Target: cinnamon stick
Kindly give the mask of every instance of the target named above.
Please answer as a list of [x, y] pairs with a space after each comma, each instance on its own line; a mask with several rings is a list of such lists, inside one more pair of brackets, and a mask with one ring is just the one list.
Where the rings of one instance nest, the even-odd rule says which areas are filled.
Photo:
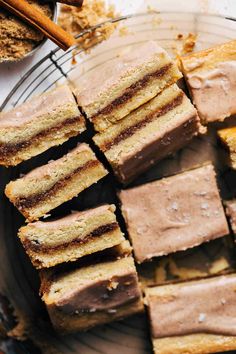
[[2, 6], [14, 14], [18, 16], [40, 31], [47, 37], [50, 39], [64, 50], [66, 50], [70, 47], [76, 43], [75, 38], [53, 22], [52, 20], [38, 10], [32, 5], [30, 5], [27, 1], [23, 0], [0, 0], [0, 6]]

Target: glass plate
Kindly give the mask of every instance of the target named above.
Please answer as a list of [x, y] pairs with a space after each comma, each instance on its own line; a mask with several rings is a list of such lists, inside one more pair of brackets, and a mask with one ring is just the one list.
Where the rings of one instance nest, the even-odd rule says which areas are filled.
[[[4, 188], [7, 182], [32, 169], [62, 155], [80, 141], [88, 141], [92, 138], [89, 133], [81, 138], [74, 138], [60, 147], [51, 149], [42, 155], [11, 169], [0, 168], [0, 188], [1, 192], [0, 215], [0, 273], [0, 293], [6, 297], [0, 296], [0, 304], [9, 301], [21, 325], [30, 322], [29, 337], [43, 348], [43, 353], [64, 353], [93, 354], [97, 353], [112, 354], [120, 354], [122, 351], [127, 354], [138, 354], [151, 353], [151, 344], [149, 338], [147, 320], [145, 314], [138, 315], [122, 321], [95, 328], [87, 332], [61, 337], [52, 331], [46, 312], [38, 296], [38, 275], [32, 266], [17, 238], [17, 230], [24, 223], [24, 219], [3, 195]], [[89, 53], [79, 52], [75, 55], [80, 75], [99, 67], [105, 61], [109, 60], [129, 46], [135, 46], [148, 40], [155, 40], [172, 55], [182, 47], [182, 41], [176, 39], [179, 33], [185, 36], [189, 33], [196, 33], [198, 37], [195, 50], [206, 48], [235, 38], [236, 22], [232, 19], [196, 13], [182, 13], [170, 11], [159, 13], [145, 13], [119, 18], [112, 21], [120, 24], [110, 39], [91, 49]], [[218, 144], [214, 127], [209, 129], [208, 136], [195, 138], [190, 145], [173, 156], [161, 162], [136, 180], [133, 184], [139, 184], [181, 171], [211, 159], [219, 172], [219, 181], [223, 197], [229, 198], [236, 194], [235, 172], [231, 171], [224, 165], [225, 153]], [[17, 84], [1, 106], [1, 110], [7, 110], [25, 101], [34, 95], [48, 90], [68, 79], [70, 80], [76, 76], [72, 60], [74, 48], [65, 53], [58, 49], [51, 52], [35, 65]], [[51, 216], [60, 216], [72, 210], [82, 210], [105, 202], [118, 204], [114, 193], [117, 186], [112, 177], [108, 177], [76, 198], [53, 211]], [[24, 343], [16, 346], [14, 350], [8, 350], [14, 354], [22, 349], [24, 354], [33, 352], [33, 348]], [[2, 318], [0, 309], [0, 321], [10, 328], [9, 316]], [[126, 36], [120, 35], [126, 31]]]

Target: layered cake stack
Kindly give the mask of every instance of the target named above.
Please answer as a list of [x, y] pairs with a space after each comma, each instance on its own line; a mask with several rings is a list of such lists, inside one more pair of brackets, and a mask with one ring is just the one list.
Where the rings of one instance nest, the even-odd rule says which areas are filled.
[[87, 329], [94, 326], [123, 318], [143, 310], [143, 304], [141, 298], [141, 292], [139, 288], [137, 274], [128, 240], [124, 242], [102, 254], [96, 255], [92, 257], [92, 261], [88, 261], [81, 265], [77, 263], [71, 269], [59, 269], [55, 268], [48, 271], [42, 271], [41, 276], [42, 282], [40, 292], [49, 312], [50, 317], [56, 329], [63, 333]]
[[119, 181], [126, 184], [157, 162], [186, 145], [191, 139], [201, 131], [201, 127], [197, 112], [183, 91], [175, 84], [182, 76], [176, 64], [163, 49], [154, 42], [150, 41], [119, 56], [103, 64], [96, 73], [92, 72], [82, 78], [76, 76], [76, 71], [70, 78], [74, 88], [78, 103], [98, 132], [94, 138], [94, 142], [104, 154]]
[[[103, 205], [93, 209], [76, 212], [56, 220], [42, 221], [52, 210], [73, 198], [107, 175], [107, 171], [87, 143], [81, 143], [59, 159], [49, 161], [46, 165], [40, 166], [14, 181], [8, 182], [4, 193], [26, 218], [27, 225], [20, 228], [18, 235], [34, 266], [40, 270], [41, 284], [40, 294], [47, 307], [53, 325], [61, 332], [67, 332], [86, 329], [99, 324], [122, 318], [143, 310], [143, 304], [131, 247], [121, 231], [115, 215], [115, 205]], [[61, 86], [48, 93], [42, 94], [6, 113], [2, 113], [0, 119], [0, 129], [2, 133], [0, 146], [1, 154], [1, 165], [14, 166], [66, 141], [71, 137], [77, 136], [86, 129], [85, 120], [79, 109], [69, 86]]]
[[[65, 215], [52, 219], [48, 213], [75, 197], [106, 176], [108, 172], [101, 161], [109, 162], [118, 181], [127, 184], [157, 162], [183, 147], [196, 135], [205, 131], [203, 126], [224, 119], [235, 112], [235, 104], [231, 90], [228, 95], [220, 79], [235, 87], [235, 41], [181, 59], [182, 70], [189, 87], [195, 107], [176, 83], [182, 75], [167, 53], [154, 42], [148, 42], [123, 53], [82, 77], [75, 72], [70, 78], [78, 103], [69, 86], [65, 85], [36, 97], [8, 112], [0, 114], [0, 164], [4, 166], [15, 166], [67, 141], [71, 137], [77, 137], [86, 130], [86, 117], [90, 122], [87, 127], [93, 135], [93, 141], [103, 154], [99, 159], [93, 150], [91, 138], [81, 135], [79, 144], [61, 157], [35, 169], [7, 184], [5, 194], [26, 219], [26, 224], [19, 229], [18, 236], [33, 265], [39, 270], [41, 282], [40, 294], [46, 306], [53, 325], [61, 333], [83, 330], [143, 311], [145, 302], [149, 316], [154, 352], [159, 354], [186, 353], [208, 353], [236, 349], [235, 315], [236, 301], [235, 293], [236, 283], [233, 235], [236, 231], [236, 200], [222, 202], [215, 168], [209, 161], [186, 171], [154, 181], [118, 191], [119, 204], [94, 205], [91, 209], [71, 212], [65, 203]], [[219, 131], [220, 138], [230, 148], [232, 165], [234, 168], [234, 127]], [[224, 93], [228, 98], [222, 101], [217, 98]], [[122, 221], [124, 227], [128, 241], [120, 227]], [[123, 217], [115, 211], [119, 208]]]
[[2, 112], [0, 116], [0, 164], [6, 166], [14, 166], [39, 154], [54, 146], [62, 144], [71, 137], [76, 136], [86, 130], [85, 120], [78, 108], [72, 93], [68, 86], [64, 85], [57, 88], [49, 92], [36, 97], [25, 103], [6, 113]]
[[22, 177], [10, 183], [6, 186], [5, 193], [12, 202], [29, 221], [34, 221], [43, 216], [53, 209], [76, 196], [81, 192], [105, 176], [107, 172], [101, 163], [87, 144], [81, 144], [58, 160], [51, 161], [46, 165], [39, 167]]

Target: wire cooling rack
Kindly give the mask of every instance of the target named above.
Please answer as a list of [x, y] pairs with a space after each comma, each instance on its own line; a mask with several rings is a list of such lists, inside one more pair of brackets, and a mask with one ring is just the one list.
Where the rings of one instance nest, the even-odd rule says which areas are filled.
[[[136, 35], [140, 32], [145, 35], [151, 29], [146, 27], [151, 21], [153, 24], [153, 30], [157, 30], [159, 34], [156, 39], [163, 43], [163, 45], [168, 50], [171, 41], [175, 40], [174, 33], [179, 30], [183, 33], [186, 29], [204, 37], [203, 47], [208, 47], [217, 43], [227, 41], [235, 38], [236, 23], [234, 18], [226, 18], [214, 15], [205, 15], [198, 13], [187, 13], [183, 14], [178, 12], [170, 12], [162, 13], [153, 12], [149, 13], [143, 13], [119, 17], [99, 24], [84, 31], [76, 37], [81, 38], [87, 34], [99, 28], [108, 23], [120, 23], [132, 30]], [[9, 109], [27, 100], [32, 96], [46, 91], [68, 78], [68, 74], [74, 69], [72, 62], [75, 50], [77, 58], [85, 51], [74, 46], [64, 53], [59, 47], [51, 51], [28, 71], [18, 82], [1, 105], [0, 110]], [[119, 37], [117, 30], [112, 37]], [[172, 25], [168, 26], [172, 20]], [[162, 25], [161, 21], [166, 24]]]

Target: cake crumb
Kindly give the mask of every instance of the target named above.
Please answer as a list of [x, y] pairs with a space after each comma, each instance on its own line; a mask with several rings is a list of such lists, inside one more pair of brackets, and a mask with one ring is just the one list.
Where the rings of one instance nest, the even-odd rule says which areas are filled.
[[[106, 21], [116, 18], [118, 15], [115, 11], [114, 5], [106, 5], [105, 1], [101, 0], [85, 0], [83, 4], [82, 8], [75, 7], [67, 5], [62, 5], [58, 20], [59, 25], [66, 31], [70, 33], [74, 36], [81, 34], [81, 32]], [[92, 30], [85, 34], [81, 37], [77, 39], [78, 49], [82, 49], [87, 50], [91, 47], [109, 38], [114, 31], [118, 24], [109, 22], [96, 29]], [[75, 63], [75, 55], [73, 55], [73, 63]]]
[[182, 52], [182, 54], [185, 54], [192, 53], [195, 47], [197, 38], [197, 34], [189, 33], [184, 39], [183, 47]]
[[183, 33], [182, 35], [181, 33], [177, 35], [177, 40], [182, 40], [183, 38]]
[[179, 33], [174, 37], [175, 42], [173, 43], [171, 48], [174, 55], [177, 59], [178, 60], [179, 60], [181, 56], [188, 54], [193, 52], [195, 48], [197, 39], [197, 34], [192, 33], [188, 33], [186, 36], [181, 33]]
[[119, 36], [121, 37], [125, 36], [129, 34], [129, 29], [125, 26], [124, 26], [120, 28], [119, 31]]
[[112, 281], [112, 279], [108, 285], [107, 284], [107, 289], [110, 291], [114, 290], [118, 287], [119, 283], [115, 281]]

